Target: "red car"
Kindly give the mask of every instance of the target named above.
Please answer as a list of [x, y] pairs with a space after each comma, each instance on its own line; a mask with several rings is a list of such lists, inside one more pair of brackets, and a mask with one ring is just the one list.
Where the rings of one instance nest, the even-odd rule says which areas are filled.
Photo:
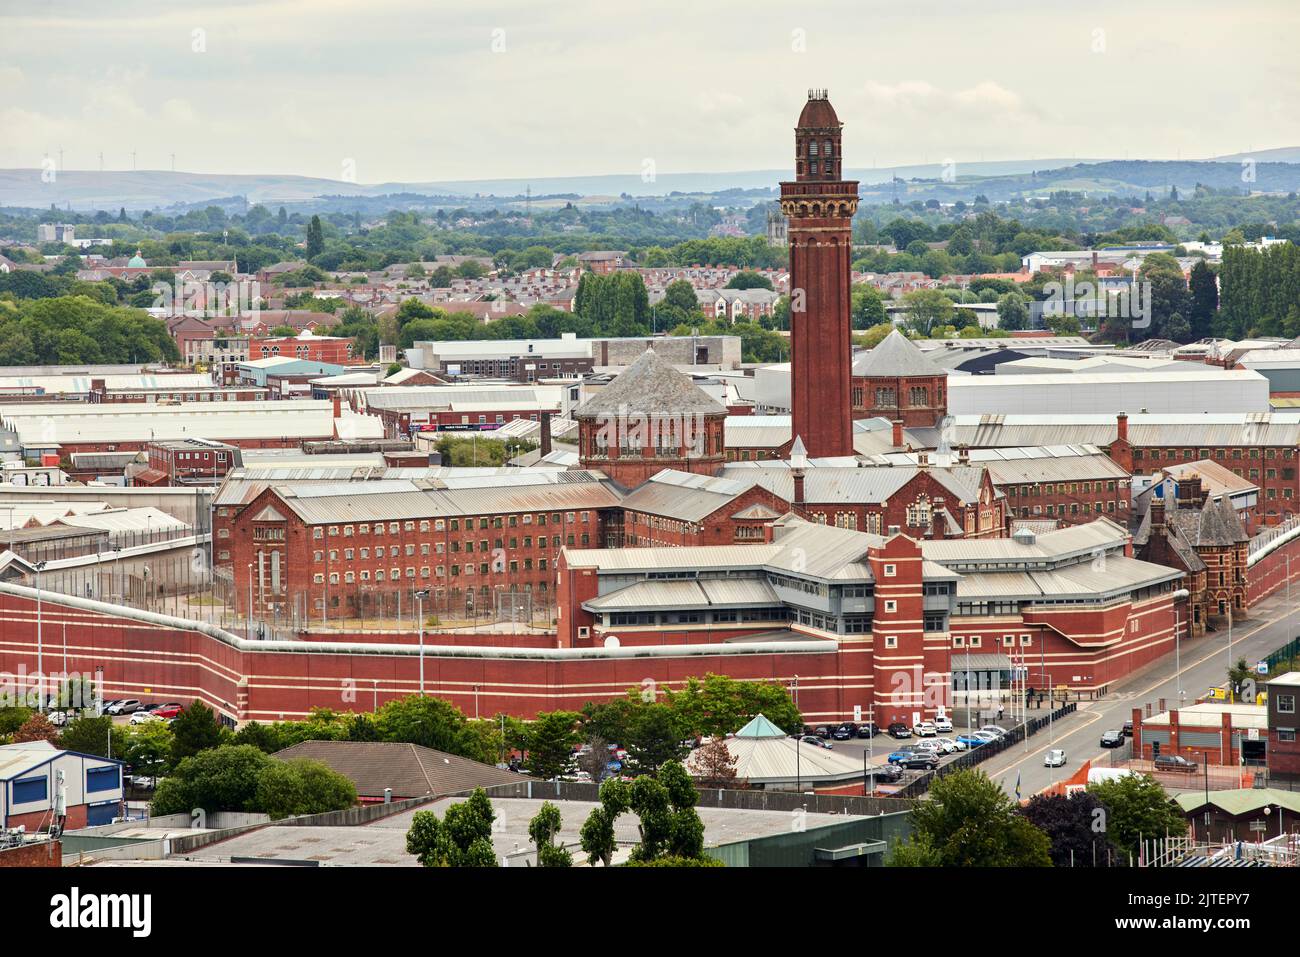
[[183, 709], [181, 705], [177, 704], [164, 704], [153, 710], [151, 713], [161, 719], [169, 719], [177, 717]]

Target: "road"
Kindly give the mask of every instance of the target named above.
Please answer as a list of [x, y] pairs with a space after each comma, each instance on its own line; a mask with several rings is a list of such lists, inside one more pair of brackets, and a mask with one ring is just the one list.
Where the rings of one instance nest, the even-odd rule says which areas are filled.
[[[1251, 665], [1296, 636], [1300, 621], [1295, 614], [1300, 606], [1300, 588], [1289, 605], [1283, 593], [1258, 604], [1251, 620], [1239, 622], [1233, 628], [1231, 656], [1229, 656], [1227, 628], [1192, 641], [1182, 642], [1181, 669], [1176, 668], [1174, 654], [1152, 664], [1120, 684], [1112, 685], [1111, 693], [1100, 701], [1080, 703], [1077, 712], [1056, 723], [1050, 732], [1044, 728], [1026, 742], [979, 765], [990, 777], [999, 782], [1007, 793], [1014, 795], [1018, 771], [1021, 778], [1021, 796], [1026, 797], [1073, 773], [1084, 760], [1105, 759], [1107, 751], [1098, 744], [1103, 731], [1121, 729], [1135, 707], [1155, 706], [1162, 697], [1170, 707], [1178, 705], [1180, 685], [1184, 693], [1183, 702], [1191, 704], [1211, 687], [1225, 682], [1230, 663], [1243, 658]], [[1067, 751], [1067, 765], [1063, 768], [1044, 768], [1044, 753], [1055, 746]]]

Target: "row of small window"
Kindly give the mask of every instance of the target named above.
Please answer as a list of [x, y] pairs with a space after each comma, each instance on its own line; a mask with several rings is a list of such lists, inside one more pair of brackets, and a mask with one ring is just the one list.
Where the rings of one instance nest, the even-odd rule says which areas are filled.
[[[873, 408], [897, 408], [897, 391], [892, 388], [876, 388], [874, 392], [875, 399]], [[908, 402], [910, 407], [929, 407], [929, 389], [925, 387], [908, 387]], [[863, 390], [859, 388], [853, 390], [852, 400], [855, 407], [863, 408]], [[943, 388], [937, 388], [936, 393], [937, 402], [943, 402]]]
[[609, 613], [605, 615], [605, 625], [611, 626], [656, 625], [670, 624], [779, 622], [788, 619], [788, 610], [782, 607], [732, 610], [715, 609], [709, 612], [672, 612], [668, 613], [636, 612]]
[[[1026, 485], [1021, 486], [1013, 485], [1006, 488], [1006, 492], [1010, 497], [1058, 494], [1092, 494], [1094, 482], [1083, 482], [1081, 483], [1053, 483]], [[1115, 492], [1117, 487], [1116, 482], [1112, 480], [1105, 483], [1105, 491]], [[1097, 493], [1103, 490], [1101, 481], [1097, 481], [1095, 484]]]
[[[1133, 449], [1133, 459], [1138, 460], [1147, 457], [1153, 460], [1164, 458], [1174, 460], [1178, 458], [1178, 450], [1142, 449]], [[1224, 459], [1229, 457], [1225, 448], [1211, 450], [1203, 448], [1196, 451], [1195, 459], [1207, 459], [1211, 458]], [[1278, 457], [1274, 452], [1280, 452], [1280, 457], [1290, 459], [1294, 457], [1295, 450], [1292, 446], [1279, 449], [1266, 448], [1264, 458], [1271, 459]], [[1243, 456], [1241, 448], [1234, 448], [1230, 457], [1235, 460], [1245, 458], [1260, 459], [1260, 448], [1249, 448], [1247, 456]], [[1182, 449], [1182, 461], [1193, 461], [1193, 449]]]
[[[357, 549], [347, 548], [342, 551], [344, 561], [351, 561], [355, 556], [365, 561], [371, 557], [371, 550], [368, 546]], [[401, 554], [414, 557], [417, 548], [413, 543], [404, 546], [392, 545], [387, 552], [390, 557], [397, 557]], [[438, 542], [432, 545], [425, 543], [419, 544], [419, 554], [426, 557], [432, 553], [444, 555], [444, 543]], [[585, 533], [580, 536], [567, 535], [567, 544], [571, 546], [580, 544], [584, 547], [590, 545], [590, 536]], [[487, 540], [480, 541], [478, 551], [484, 553], [505, 551], [502, 540], [498, 538], [495, 548], [490, 548]], [[536, 550], [543, 550], [549, 545], [545, 536], [539, 536], [536, 542]], [[459, 554], [462, 550], [462, 543], [458, 541], [452, 541], [449, 549], [452, 554]], [[325, 561], [325, 551], [318, 550], [313, 553], [313, 562]], [[463, 550], [466, 554], [476, 550], [474, 541], [465, 541]], [[374, 556], [377, 560], [385, 556], [384, 546], [375, 546]], [[338, 561], [339, 553], [338, 549], [330, 549], [329, 562]], [[534, 547], [533, 538], [525, 537], [522, 544], [525, 549]], [[560, 548], [560, 536], [553, 536], [549, 546]], [[511, 538], [510, 550], [518, 550], [519, 540]]]
[[[478, 565], [471, 564], [450, 566], [450, 577], [470, 576], [476, 574], [485, 575], [507, 571], [505, 563], [482, 563]], [[328, 574], [329, 584], [363, 582], [372, 581], [372, 570], [364, 569], [358, 572], [348, 571], [342, 573], [332, 572]], [[394, 567], [390, 570], [378, 569], [373, 571], [373, 581], [400, 580], [403, 576], [403, 569]], [[426, 565], [419, 568], [419, 577], [423, 579], [448, 577], [448, 570], [440, 565], [432, 568]], [[415, 568], [408, 565], [405, 569], [405, 578], [410, 579], [417, 577]], [[315, 573], [312, 580], [316, 584], [324, 584], [326, 577], [324, 573]], [[511, 561], [508, 568], [509, 573], [520, 572], [520, 562]], [[524, 560], [523, 571], [533, 571], [533, 565], [531, 560]], [[538, 562], [537, 570], [546, 571], [546, 560]], [[545, 590], [546, 584], [542, 583], [540, 587]]]
[[[477, 520], [479, 529], [510, 527], [535, 524], [542, 526], [547, 524], [547, 513], [526, 513], [521, 515], [469, 518], [463, 519], [465, 530], [473, 529]], [[389, 535], [415, 531], [428, 532], [431, 528], [431, 520], [408, 521], [402, 522], [388, 522], [387, 528]], [[340, 534], [346, 537], [371, 534], [372, 524], [362, 523], [358, 525], [328, 526], [328, 536], [336, 536]], [[590, 511], [562, 513], [549, 513], [553, 524], [580, 522], [590, 523]], [[433, 531], [460, 531], [462, 519], [435, 519], [432, 523]], [[385, 534], [385, 523], [379, 522], [373, 524], [373, 534], [378, 537]], [[313, 529], [313, 538], [319, 539], [325, 537], [324, 527], [316, 525]]]
[[[977, 648], [982, 646], [982, 636], [978, 635], [963, 636], [955, 634], [952, 638], [953, 648]], [[1020, 634], [1017, 642], [1017, 635], [1005, 634], [1001, 636], [1001, 646], [1010, 648], [1015, 646], [1028, 647], [1032, 645], [1032, 636], [1028, 634]], [[993, 636], [989, 636], [992, 642], [994, 640]]]
[[[1067, 510], [1067, 506], [1063, 504], [1058, 507], [1054, 505], [1033, 505], [1032, 509], [1028, 506], [1020, 506], [1020, 517], [1028, 517], [1034, 515], [1060, 516], [1086, 514], [1099, 514], [1103, 512], [1103, 502], [1094, 502], [1090, 511], [1088, 503], [1072, 503]], [[1105, 511], [1114, 514], [1117, 510], [1117, 504], [1114, 500], [1105, 503]]]

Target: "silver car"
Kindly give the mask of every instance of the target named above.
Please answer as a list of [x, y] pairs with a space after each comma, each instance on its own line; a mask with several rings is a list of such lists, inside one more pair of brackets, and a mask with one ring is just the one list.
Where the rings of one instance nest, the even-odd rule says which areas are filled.
[[1044, 767], [1063, 767], [1066, 763], [1066, 753], [1062, 748], [1047, 750], [1044, 760]]

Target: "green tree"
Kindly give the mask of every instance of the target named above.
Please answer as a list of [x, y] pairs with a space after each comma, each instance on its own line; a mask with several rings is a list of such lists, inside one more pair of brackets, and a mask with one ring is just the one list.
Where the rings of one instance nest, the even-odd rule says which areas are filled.
[[[113, 756], [123, 758], [134, 774], [152, 777], [158, 777], [166, 773], [171, 766], [170, 759], [173, 736], [171, 728], [164, 721], [151, 721], [143, 724], [131, 726], [125, 736], [121, 751], [115, 751]], [[113, 747], [118, 748], [116, 736]]]
[[878, 291], [872, 286], [864, 284], [855, 284], [851, 291], [851, 316], [852, 328], [859, 330], [866, 330], [878, 325], [889, 322], [883, 299]]
[[201, 701], [195, 700], [177, 716], [171, 727], [173, 735], [171, 758], [173, 765], [178, 765], [185, 759], [206, 750], [218, 747], [222, 742], [222, 731], [211, 708]]
[[1068, 796], [1058, 794], [1033, 796], [1021, 810], [1021, 814], [1049, 838], [1052, 863], [1058, 867], [1092, 867], [1095, 861], [1105, 864], [1108, 841], [1104, 831], [1105, 809], [1095, 795], [1080, 791]]
[[1148, 774], [1131, 774], [1088, 785], [1087, 791], [1099, 800], [1106, 809], [1105, 832], [1111, 843], [1118, 849], [1136, 858], [1141, 840], [1183, 835], [1187, 828], [1186, 820], [1177, 806], [1173, 804], [1161, 785]]
[[997, 867], [1051, 866], [1050, 844], [1047, 836], [1022, 815], [1013, 801], [980, 770], [962, 770], [937, 779], [930, 788], [930, 800], [918, 804], [910, 813], [912, 836], [893, 851], [889, 863], [894, 866]]
[[528, 769], [533, 776], [548, 780], [555, 778], [569, 771], [572, 761], [574, 748], [580, 741], [577, 725], [580, 716], [576, 712], [562, 711], [538, 713], [535, 719], [526, 726], [525, 734]]
[[491, 837], [495, 814], [485, 792], [480, 788], [474, 791], [467, 800], [449, 806], [441, 820], [431, 811], [420, 811], [415, 813], [406, 837], [406, 849], [425, 867], [492, 867], [498, 864]]
[[935, 327], [948, 325], [952, 323], [954, 307], [951, 299], [937, 289], [919, 289], [905, 294], [902, 298], [907, 322], [920, 335], [928, 337]]
[[201, 808], [209, 812], [225, 810], [254, 812], [258, 810], [257, 791], [260, 776], [272, 759], [256, 748], [248, 745], [229, 745], [207, 749], [181, 760], [170, 774], [159, 782], [152, 804], [152, 813], [157, 816], [179, 813], [189, 813], [192, 809]]
[[[109, 716], [83, 716], [70, 721], [63, 729], [59, 736], [59, 746], [66, 750], [104, 757], [110, 757], [128, 760], [124, 755], [127, 745], [127, 730], [115, 725]], [[149, 724], [165, 724], [161, 722], [149, 722], [145, 727]]]
[[1198, 262], [1192, 267], [1189, 277], [1189, 288], [1191, 299], [1191, 305], [1188, 317], [1191, 327], [1190, 335], [1193, 341], [1212, 336], [1219, 300], [1219, 291], [1213, 270], [1203, 260]]
[[259, 775], [256, 793], [256, 802], [259, 809], [273, 819], [345, 809], [356, 804], [357, 797], [354, 784], [351, 780], [321, 762], [307, 759], [297, 759], [288, 761], [272, 760]]
[[544, 802], [536, 815], [530, 820], [528, 828], [529, 835], [537, 850], [536, 860], [539, 867], [572, 867], [572, 857], [569, 851], [561, 846], [556, 847], [554, 840], [560, 831], [562, 824], [562, 818], [559, 809], [549, 802]]
[[754, 288], [760, 288], [772, 291], [773, 287], [771, 280], [759, 273], [751, 270], [741, 270], [731, 277], [725, 288], [742, 290]]
[[787, 689], [777, 682], [740, 680], [728, 676], [709, 673], [703, 679], [689, 678], [680, 690], [666, 692], [667, 701], [677, 718], [677, 726], [682, 736], [723, 736], [736, 732], [760, 712], [783, 730], [792, 733], [802, 728], [803, 720]]
[[620, 743], [626, 748], [632, 768], [639, 773], [654, 773], [668, 761], [680, 759], [688, 750], [682, 744], [683, 734], [678, 721], [678, 714], [667, 704], [655, 702], [642, 704], [635, 712]]
[[587, 855], [589, 864], [594, 865], [598, 860], [606, 867], [610, 866], [617, 845], [614, 826], [618, 816], [631, 810], [631, 793], [629, 785], [620, 779], [611, 777], [601, 784], [598, 793], [599, 805], [592, 810], [580, 830], [580, 846]]
[[1009, 291], [1000, 296], [997, 301], [998, 328], [1009, 332], [1023, 330], [1029, 327], [1029, 311], [1025, 298], [1015, 291]]
[[324, 240], [322, 224], [318, 215], [313, 215], [307, 228], [306, 237], [306, 259], [311, 260], [320, 255], [324, 250]]

